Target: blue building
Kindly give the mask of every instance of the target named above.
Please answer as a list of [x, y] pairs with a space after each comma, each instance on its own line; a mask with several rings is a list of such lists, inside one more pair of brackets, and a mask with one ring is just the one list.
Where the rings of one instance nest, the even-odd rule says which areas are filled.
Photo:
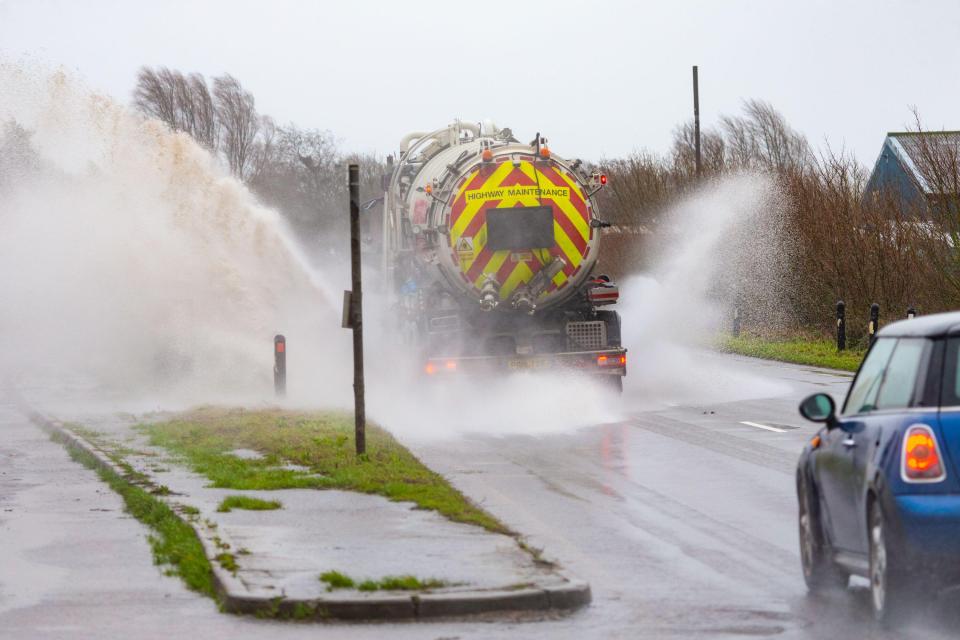
[[[926, 215], [945, 203], [956, 212], [957, 201], [957, 176], [945, 182], [951, 186], [945, 189], [944, 181], [936, 181], [930, 168], [931, 158], [935, 158], [941, 167], [951, 167], [956, 174], [957, 162], [960, 157], [960, 131], [938, 131], [934, 132], [889, 132], [864, 191], [863, 199], [878, 198], [885, 191], [899, 198], [900, 204], [904, 210]], [[946, 189], [951, 193], [942, 193]]]

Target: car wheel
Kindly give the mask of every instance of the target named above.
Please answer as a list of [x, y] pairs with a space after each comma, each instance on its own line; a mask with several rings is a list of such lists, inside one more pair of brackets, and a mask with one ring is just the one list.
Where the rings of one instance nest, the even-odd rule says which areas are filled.
[[899, 555], [896, 548], [892, 547], [887, 525], [881, 506], [874, 502], [869, 511], [870, 584], [871, 604], [874, 616], [881, 624], [903, 619], [917, 595], [910, 582], [909, 577], [899, 564]]
[[835, 565], [829, 556], [828, 550], [822, 538], [822, 531], [817, 511], [812, 501], [812, 492], [805, 480], [798, 480], [800, 554], [804, 578], [809, 591], [813, 593], [846, 588], [849, 576]]

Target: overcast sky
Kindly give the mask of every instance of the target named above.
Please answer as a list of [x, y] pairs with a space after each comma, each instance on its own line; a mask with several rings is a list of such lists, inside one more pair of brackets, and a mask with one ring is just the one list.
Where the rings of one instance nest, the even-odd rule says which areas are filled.
[[716, 123], [720, 115], [737, 113], [744, 98], [767, 99], [816, 145], [850, 148], [864, 163], [873, 164], [887, 130], [900, 130], [911, 121], [910, 105], [918, 108], [927, 128], [960, 128], [960, 0], [735, 0], [579, 1], [478, 0], [474, 2], [402, 0], [295, 1], [0, 0], [0, 57], [26, 57], [75, 70], [90, 85], [128, 102], [140, 65], [161, 65], [211, 76], [229, 71], [254, 93], [259, 110], [279, 121], [332, 130], [348, 150], [388, 153], [408, 131], [438, 128], [454, 118], [476, 121], [489, 118], [527, 140], [540, 130], [558, 154], [595, 159], [625, 154], [635, 149], [668, 150], [672, 128], [692, 114], [691, 65], [700, 65], [701, 118], [705, 127]]

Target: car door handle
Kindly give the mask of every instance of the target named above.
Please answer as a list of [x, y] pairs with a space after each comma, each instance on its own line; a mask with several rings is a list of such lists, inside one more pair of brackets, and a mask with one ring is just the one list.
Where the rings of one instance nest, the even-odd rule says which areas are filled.
[[842, 443], [845, 447], [850, 448], [854, 447], [856, 446], [856, 442], [852, 437], [848, 437], [842, 441]]

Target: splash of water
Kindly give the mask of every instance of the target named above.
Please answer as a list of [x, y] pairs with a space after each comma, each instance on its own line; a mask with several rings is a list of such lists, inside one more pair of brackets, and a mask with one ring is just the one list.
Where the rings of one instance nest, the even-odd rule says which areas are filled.
[[[306, 335], [334, 322], [334, 295], [330, 283], [312, 275], [277, 213], [259, 205], [243, 186], [228, 176], [210, 155], [184, 134], [172, 133], [159, 123], [137, 117], [109, 98], [92, 93], [63, 72], [45, 73], [18, 65], [0, 64], [0, 123], [10, 131], [13, 123], [29, 132], [37, 170], [0, 177], [0, 337], [0, 369], [9, 375], [42, 369], [57, 380], [75, 374], [150, 403], [176, 398], [178, 404], [241, 398], [249, 402], [264, 396], [270, 385], [273, 334], [278, 331]], [[318, 341], [310, 340], [311, 350], [299, 348], [291, 367], [321, 361]], [[344, 352], [345, 340], [330, 339], [321, 346], [327, 354]]]
[[788, 249], [781, 234], [785, 205], [772, 180], [764, 176], [745, 174], [725, 178], [705, 186], [666, 212], [661, 252], [652, 273], [634, 276], [624, 283], [620, 311], [624, 318], [623, 337], [630, 350], [631, 366], [626, 388], [633, 408], [670, 404], [730, 401], [785, 393], [785, 386], [747, 374], [714, 357], [708, 350], [719, 331], [729, 331], [733, 300], [740, 296], [760, 301], [762, 309], [775, 308], [781, 298]]
[[[206, 152], [186, 136], [135, 115], [108, 98], [93, 94], [68, 75], [0, 63], [0, 127], [13, 121], [31, 133], [30, 146], [38, 157], [0, 164], [0, 320], [0, 376], [31, 374], [54, 389], [73, 377], [93, 382], [92, 392], [114, 409], [178, 408], [197, 403], [226, 402], [249, 405], [272, 400], [272, 337], [277, 331], [288, 335], [289, 404], [307, 407], [351, 406], [349, 332], [339, 329], [339, 283], [346, 283], [345, 271], [332, 264], [313, 272], [278, 213], [263, 207]], [[743, 276], [744, 236], [757, 241], [757, 216], [778, 206], [769, 182], [743, 177], [715, 185], [680, 205], [668, 217], [674, 229], [657, 273], [632, 279], [623, 286], [624, 342], [631, 352], [626, 407], [712, 397], [728, 399], [772, 391], [769, 386], [720, 371], [691, 347], [717, 327], [719, 306], [711, 301], [717, 287]], [[370, 415], [403, 435], [434, 437], [468, 432], [541, 434], [619, 419], [622, 410], [602, 391], [571, 377], [522, 375], [426, 388], [397, 365], [404, 357], [386, 323], [376, 321], [378, 297], [368, 294], [368, 387]]]

